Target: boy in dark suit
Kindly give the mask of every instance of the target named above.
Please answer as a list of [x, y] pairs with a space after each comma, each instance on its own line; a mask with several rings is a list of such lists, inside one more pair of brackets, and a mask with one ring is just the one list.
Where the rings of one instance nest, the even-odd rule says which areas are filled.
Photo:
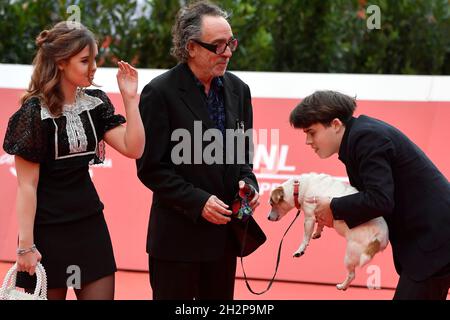
[[[258, 184], [252, 170], [249, 144], [245, 149], [245, 162], [221, 161], [233, 152], [225, 138], [225, 130], [230, 129], [252, 129], [252, 107], [249, 87], [233, 74], [226, 72], [227, 65], [237, 46], [237, 41], [234, 37], [225, 12], [215, 5], [201, 0], [179, 10], [173, 30], [173, 44], [172, 53], [179, 62], [177, 66], [152, 80], [141, 92], [140, 110], [146, 132], [147, 143], [142, 158], [137, 161], [138, 176], [144, 185], [153, 191], [153, 197], [147, 242], [147, 251], [149, 255], [150, 280], [154, 299], [233, 299], [237, 252], [230, 238], [230, 224], [231, 204], [238, 190], [252, 188], [254, 196], [249, 204], [254, 210], [259, 204]], [[219, 142], [214, 140], [216, 146], [214, 159], [205, 159], [210, 143], [204, 139], [208, 132], [213, 136], [219, 136]], [[180, 137], [186, 137], [188, 148], [180, 148]]]
[[450, 186], [447, 179], [418, 147], [396, 128], [382, 121], [362, 115], [357, 118], [352, 116], [356, 106], [355, 99], [340, 93], [331, 91], [318, 91], [303, 100], [290, 114], [290, 123], [295, 128], [303, 129], [306, 134], [306, 144], [311, 146], [320, 158], [327, 158], [336, 153], [345, 165], [351, 185], [358, 189], [358, 193], [338, 198], [329, 199], [316, 197], [316, 219], [331, 228], [334, 219], [345, 221], [350, 228], [354, 227], [378, 216], [383, 216], [388, 223], [395, 267], [400, 277], [393, 299], [446, 299], [450, 283]]

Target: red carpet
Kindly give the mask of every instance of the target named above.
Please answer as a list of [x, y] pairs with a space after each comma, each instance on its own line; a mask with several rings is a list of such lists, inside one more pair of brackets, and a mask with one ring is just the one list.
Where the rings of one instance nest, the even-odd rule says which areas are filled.
[[[333, 285], [327, 285], [295, 283], [275, 282], [269, 292], [259, 296], [251, 294], [246, 287], [245, 282], [241, 279], [236, 280], [235, 298], [238, 300], [319, 300], [357, 300], [361, 299], [368, 300], [388, 300], [392, 299], [394, 291], [389, 289], [375, 290], [370, 290], [366, 288], [355, 287], [351, 287], [345, 292], [338, 291]], [[148, 278], [148, 274], [144, 272], [119, 271], [116, 275], [116, 286], [115, 299], [120, 300], [147, 300], [151, 299], [151, 290]], [[266, 288], [268, 281], [257, 281], [253, 280], [249, 283], [255, 291], [260, 291]], [[1, 282], [12, 263], [9, 262], [0, 262], [0, 276]], [[75, 294], [70, 289], [68, 295], [68, 299], [75, 299]]]

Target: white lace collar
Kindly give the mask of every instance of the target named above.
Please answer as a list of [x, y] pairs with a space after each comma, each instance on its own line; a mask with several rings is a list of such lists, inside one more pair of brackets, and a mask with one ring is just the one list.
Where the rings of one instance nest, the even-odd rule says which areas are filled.
[[[78, 90], [76, 96], [74, 104], [68, 105], [63, 105], [62, 115], [67, 116], [68, 114], [73, 115], [77, 115], [87, 110], [91, 110], [104, 102], [100, 98], [91, 96], [87, 94], [82, 90]], [[61, 116], [54, 116], [42, 102], [41, 104], [41, 118], [42, 120], [50, 118], [57, 118]]]

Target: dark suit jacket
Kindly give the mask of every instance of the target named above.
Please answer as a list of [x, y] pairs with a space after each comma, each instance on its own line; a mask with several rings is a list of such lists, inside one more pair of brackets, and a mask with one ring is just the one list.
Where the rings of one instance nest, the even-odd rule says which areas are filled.
[[360, 192], [356, 194], [333, 199], [331, 205], [334, 218], [344, 220], [350, 228], [382, 215], [388, 223], [390, 241], [393, 249], [394, 261], [398, 274], [404, 273], [418, 281], [428, 278], [450, 262], [450, 186], [448, 181], [423, 152], [400, 131], [386, 123], [366, 116], [351, 119], [347, 126], [339, 151], [339, 159], [345, 164], [351, 185], [357, 188]]
[[[201, 125], [196, 124], [202, 136], [205, 130], [215, 128], [209, 117], [205, 98], [195, 83], [194, 76], [187, 64], [180, 64], [154, 79], [143, 89], [139, 106], [146, 133], [146, 146], [142, 158], [137, 161], [138, 176], [144, 185], [153, 191], [153, 196], [147, 240], [147, 252], [156, 258], [173, 261], [207, 261], [223, 257], [229, 226], [212, 224], [204, 219], [201, 215], [203, 207], [210, 196], [215, 195], [230, 206], [238, 190], [238, 181], [243, 180], [259, 189], [248, 158], [245, 164], [206, 164], [202, 159], [200, 164], [194, 164], [195, 157], [201, 156], [202, 150], [212, 142], [202, 142], [198, 132], [194, 132], [194, 121], [202, 121]], [[236, 123], [243, 123], [246, 129], [252, 128], [252, 107], [249, 87], [237, 77], [228, 72], [223, 76], [224, 92], [224, 104], [226, 115], [226, 129], [236, 129]], [[178, 139], [171, 140], [172, 132], [176, 129], [185, 129], [190, 134], [192, 145], [190, 158], [192, 164], [175, 164], [171, 157], [173, 147], [186, 140]], [[246, 153], [248, 157], [249, 144], [247, 143]], [[226, 149], [227, 154], [232, 150]]]

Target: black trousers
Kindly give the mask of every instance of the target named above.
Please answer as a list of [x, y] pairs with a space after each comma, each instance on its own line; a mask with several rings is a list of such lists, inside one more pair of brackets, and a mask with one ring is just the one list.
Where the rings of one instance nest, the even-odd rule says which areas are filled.
[[446, 300], [450, 285], [450, 264], [435, 275], [423, 281], [418, 282], [413, 280], [405, 274], [401, 274], [399, 280], [393, 300]]
[[189, 262], [167, 261], [157, 259], [149, 255], [149, 269], [150, 283], [152, 288], [154, 300], [232, 300], [234, 296], [234, 289], [236, 266], [236, 256], [226, 253], [220, 260], [204, 262]]

